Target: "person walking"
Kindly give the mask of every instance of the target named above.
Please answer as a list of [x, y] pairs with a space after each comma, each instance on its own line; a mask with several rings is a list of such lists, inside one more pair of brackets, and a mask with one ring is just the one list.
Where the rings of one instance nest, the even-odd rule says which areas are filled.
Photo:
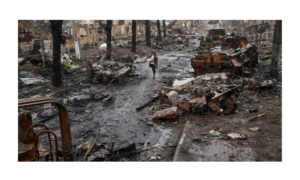
[[151, 55], [147, 57], [149, 58], [146, 59], [147, 62], [149, 62], [149, 67], [152, 68], [153, 74], [153, 79], [155, 79], [155, 73], [156, 73], [155, 69], [157, 69], [158, 65], [158, 59], [155, 51], [152, 51]]

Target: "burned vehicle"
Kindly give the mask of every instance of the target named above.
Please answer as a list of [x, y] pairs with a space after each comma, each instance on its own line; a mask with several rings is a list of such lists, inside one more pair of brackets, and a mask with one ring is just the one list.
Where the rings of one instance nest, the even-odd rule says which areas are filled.
[[248, 42], [246, 37], [241, 37], [234, 34], [230, 34], [226, 35], [225, 29], [210, 29], [207, 36], [201, 36], [200, 43], [198, 50], [204, 49], [208, 49], [213, 48], [218, 46], [222, 46], [224, 48], [236, 48], [241, 47], [246, 44]]
[[221, 48], [221, 46], [213, 48], [209, 50], [205, 49], [198, 51], [198, 53], [195, 57], [191, 59], [191, 64], [194, 70], [195, 77], [201, 75], [208, 73], [214, 73], [226, 71], [230, 71], [232, 74], [246, 76], [251, 76], [252, 71], [254, 71], [256, 66], [258, 63], [258, 55], [257, 46], [253, 45], [248, 44], [248, 45], [235, 49], [231, 48], [227, 49]]
[[216, 46], [220, 46], [221, 44], [220, 38], [225, 37], [225, 29], [210, 29], [207, 35], [208, 36], [201, 36], [200, 43], [200, 44], [199, 48], [204, 49], [208, 49], [212, 48]]
[[194, 70], [194, 75], [196, 76], [203, 75], [209, 73], [214, 73], [226, 71], [236, 75], [251, 76], [251, 72], [256, 69], [254, 69], [258, 63], [258, 54], [257, 47], [254, 45], [247, 44], [247, 38], [243, 37], [236, 36], [235, 34], [227, 35], [226, 36], [225, 29], [211, 29], [206, 37], [202, 36], [200, 40], [200, 45], [198, 49], [198, 53], [195, 57], [191, 59], [191, 64]]

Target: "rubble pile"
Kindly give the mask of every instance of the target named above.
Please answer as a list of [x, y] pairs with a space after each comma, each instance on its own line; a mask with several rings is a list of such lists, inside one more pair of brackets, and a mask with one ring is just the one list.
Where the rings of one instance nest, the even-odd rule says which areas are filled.
[[[171, 87], [164, 87], [158, 92], [160, 96], [159, 100], [161, 104], [166, 103], [176, 106], [181, 109], [190, 112], [202, 114], [215, 113], [221, 113], [226, 114], [233, 113], [237, 109], [237, 105], [234, 100], [231, 96], [237, 92], [238, 88], [234, 85], [232, 83], [225, 73], [216, 73], [214, 74], [209, 74], [200, 76], [182, 85], [170, 88]], [[153, 118], [163, 116], [160, 112], [160, 116], [154, 115]]]
[[131, 57], [122, 57], [121, 62], [119, 62], [113, 61], [115, 62], [109, 61], [105, 61], [101, 60], [99, 61], [101, 62], [92, 64], [92, 68], [93, 68], [91, 76], [92, 80], [93, 83], [100, 82], [107, 84], [113, 79], [117, 80], [118, 79], [123, 76], [129, 73], [131, 69], [130, 67], [134, 61], [135, 60]]
[[175, 38], [174, 41], [175, 43], [179, 44], [183, 44], [187, 42], [188, 42], [188, 37], [183, 35], [181, 35], [173, 37]]
[[189, 35], [195, 35], [195, 32], [188, 31], [184, 31], [184, 34]]

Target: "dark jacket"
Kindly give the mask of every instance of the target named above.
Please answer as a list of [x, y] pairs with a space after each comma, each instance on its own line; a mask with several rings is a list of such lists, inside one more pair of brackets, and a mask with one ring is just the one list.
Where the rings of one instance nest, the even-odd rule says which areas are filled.
[[[155, 54], [154, 59], [154, 65], [156, 66], [156, 70], [158, 66], [158, 58]], [[151, 58], [151, 56], [150, 54], [147, 58], [147, 59], [150, 58]], [[149, 62], [149, 67], [151, 67], [151, 62]]]

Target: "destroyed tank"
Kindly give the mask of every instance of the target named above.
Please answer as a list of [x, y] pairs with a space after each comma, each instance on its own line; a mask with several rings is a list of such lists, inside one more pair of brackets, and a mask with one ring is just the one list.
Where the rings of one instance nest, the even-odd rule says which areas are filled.
[[225, 33], [225, 29], [211, 29], [206, 37], [204, 41], [204, 36], [201, 37], [200, 46], [198, 49], [198, 53], [195, 57], [191, 59], [191, 64], [194, 70], [195, 76], [203, 75], [209, 73], [214, 73], [228, 71], [236, 75], [251, 76], [251, 73], [254, 69], [258, 63], [258, 56], [257, 47], [254, 45], [247, 44], [247, 40], [245, 37], [233, 36], [228, 36], [224, 37]]
[[236, 75], [251, 76], [251, 73], [254, 69], [258, 63], [258, 57], [257, 46], [253, 45], [248, 44], [248, 45], [235, 49], [232, 48], [228, 49], [222, 49], [219, 45], [219, 47], [212, 48], [209, 50], [204, 49], [199, 51], [195, 57], [191, 59], [191, 64], [194, 70], [195, 75], [199, 76], [208, 73], [213, 73], [230, 71], [231, 73]]

